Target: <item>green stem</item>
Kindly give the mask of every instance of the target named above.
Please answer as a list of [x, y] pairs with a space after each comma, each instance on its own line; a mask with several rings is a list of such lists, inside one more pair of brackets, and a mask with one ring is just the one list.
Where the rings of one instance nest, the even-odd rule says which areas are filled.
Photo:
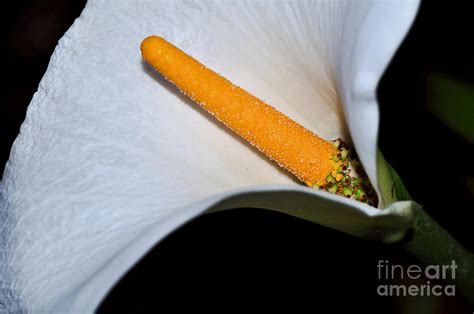
[[[457, 266], [455, 274], [455, 278], [446, 278], [448, 282], [454, 284], [456, 288], [456, 293], [459, 293], [470, 307], [474, 309], [474, 255], [466, 249], [459, 243], [443, 228], [434, 220], [421, 208], [414, 210], [414, 223], [403, 242], [403, 249], [422, 263], [426, 265], [450, 265], [454, 260]], [[410, 200], [411, 198], [398, 175], [389, 164], [388, 168], [391, 177], [394, 190], [398, 200]]]
[[452, 236], [427, 214], [420, 208], [415, 210], [414, 214], [415, 220], [411, 231], [403, 243], [404, 250], [416, 258], [417, 260], [426, 265], [451, 265], [453, 260], [457, 266], [454, 279], [449, 274], [445, 280], [455, 285], [457, 293], [461, 295], [471, 308], [474, 308], [474, 255], [468, 251], [457, 242]]

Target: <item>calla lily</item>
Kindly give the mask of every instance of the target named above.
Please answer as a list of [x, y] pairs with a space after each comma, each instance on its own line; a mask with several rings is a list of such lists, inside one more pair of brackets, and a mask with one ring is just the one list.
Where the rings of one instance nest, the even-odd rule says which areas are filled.
[[[163, 1], [119, 2], [91, 0], [75, 23], [60, 41], [31, 104], [5, 170], [2, 183], [1, 301], [6, 310], [74, 312], [91, 312], [122, 275], [161, 239], [192, 218], [207, 212], [242, 207], [267, 208], [303, 218], [356, 236], [388, 242], [400, 240], [412, 223], [414, 201], [395, 201], [390, 194], [390, 180], [386, 175], [384, 161], [377, 157], [378, 106], [376, 99], [376, 87], [381, 75], [408, 29], [417, 11], [418, 1], [409, 1], [185, 2]], [[142, 62], [139, 49], [140, 41], [151, 33], [163, 36], [200, 61], [326, 139], [342, 138], [352, 142], [381, 201], [378, 208], [303, 186], [216, 122], [161, 78]]]

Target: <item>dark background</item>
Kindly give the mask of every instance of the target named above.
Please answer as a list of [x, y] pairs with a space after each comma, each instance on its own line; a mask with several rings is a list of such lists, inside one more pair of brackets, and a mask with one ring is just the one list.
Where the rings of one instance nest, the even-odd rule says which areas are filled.
[[[200, 217], [172, 234], [159, 245], [120, 282], [101, 306], [99, 313], [134, 312], [147, 312], [173, 307], [177, 310], [191, 306], [196, 310], [273, 310], [292, 309], [292, 313], [304, 308], [311, 311], [363, 312], [410, 313], [471, 313], [454, 297], [383, 298], [376, 296], [378, 259], [386, 259], [393, 263], [408, 265], [417, 262], [404, 255], [399, 244], [387, 245], [366, 242], [339, 232], [277, 213], [255, 209], [242, 209]], [[446, 127], [426, 109], [426, 78], [433, 73], [443, 73], [474, 84], [474, 51], [470, 45], [474, 28], [473, 7], [469, 2], [446, 2], [424, 1], [412, 29], [383, 77], [378, 90], [381, 112], [380, 147], [386, 158], [398, 172], [414, 199], [424, 206], [425, 210], [470, 250], [474, 250], [472, 231], [473, 192], [468, 183], [474, 176], [472, 165], [474, 158], [473, 146]], [[0, 116], [0, 151], [1, 165], [7, 161], [12, 143], [17, 135], [28, 105], [48, 64], [49, 58], [58, 40], [81, 12], [86, 1], [32, 0], [16, 2], [2, 12], [3, 29], [2, 50], [7, 53], [3, 71], [4, 80]]]

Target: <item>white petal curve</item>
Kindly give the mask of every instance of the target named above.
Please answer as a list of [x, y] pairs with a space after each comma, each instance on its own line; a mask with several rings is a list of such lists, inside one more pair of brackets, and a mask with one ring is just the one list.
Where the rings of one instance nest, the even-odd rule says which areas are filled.
[[317, 191], [308, 192], [306, 188], [287, 185], [264, 185], [247, 189], [234, 191], [215, 196], [182, 209], [178, 212], [163, 218], [158, 222], [146, 230], [115, 255], [90, 278], [84, 281], [82, 285], [70, 294], [64, 297], [52, 307], [53, 311], [58, 313], [67, 312], [75, 312], [86, 313], [93, 312], [116, 282], [136, 263], [150, 250], [157, 244], [156, 239], [162, 239], [172, 231], [202, 212], [207, 210], [211, 212], [226, 209], [249, 207], [270, 209], [282, 212], [316, 222], [320, 224], [358, 236], [379, 241], [394, 242], [401, 239], [412, 222], [412, 211], [417, 204], [412, 202], [397, 202], [382, 211], [362, 204], [355, 205], [348, 201], [340, 203], [333, 194], [329, 197]]
[[389, 1], [374, 1], [370, 3], [366, 1], [352, 1], [353, 8], [348, 12], [343, 39], [338, 50], [340, 54], [336, 70], [338, 81], [342, 89], [342, 101], [352, 140], [358, 154], [373, 185], [376, 189], [381, 200], [379, 184], [377, 174], [377, 141], [379, 122], [379, 113], [376, 90], [379, 81], [385, 69], [408, 30], [416, 14], [419, 4], [418, 0], [411, 0]]
[[[359, 91], [353, 76], [338, 68], [342, 48], [353, 49], [343, 45], [346, 28], [356, 29], [363, 19], [348, 23], [345, 18], [356, 8], [348, 2], [255, 2], [241, 3], [215, 2], [123, 1], [89, 1], [82, 15], [61, 40], [28, 111], [3, 176], [2, 209], [2, 248], [0, 276], [2, 283], [1, 298], [29, 310], [72, 309], [93, 309], [97, 304], [86, 302], [82, 295], [104, 295], [118, 277], [155, 243], [181, 224], [206, 210], [209, 205], [266, 207], [290, 213], [347, 232], [366, 237], [377, 236], [388, 241], [400, 237], [408, 225], [396, 210], [378, 210], [294, 184], [280, 187], [249, 188], [258, 184], [271, 183], [292, 184], [292, 178], [269, 162], [179, 94], [142, 63], [138, 47], [141, 40], [151, 34], [162, 35], [209, 66], [279, 109], [311, 130], [327, 138], [344, 137], [346, 130], [339, 97], [343, 98], [350, 118], [351, 94]], [[376, 128], [367, 136], [353, 136], [357, 146], [374, 144]], [[354, 124], [349, 123], [352, 132], [362, 132], [356, 116]], [[287, 203], [273, 201], [288, 190]], [[351, 73], [363, 73], [365, 68], [350, 67]], [[385, 231], [381, 234], [379, 217], [383, 217]], [[369, 10], [371, 2], [363, 2], [362, 9]], [[222, 202], [232, 196], [235, 203]], [[257, 193], [259, 197], [250, 197], [247, 193]], [[408, 218], [410, 211], [404, 209], [403, 213]], [[250, 187], [240, 192], [234, 189]], [[364, 162], [373, 162], [366, 156]]]

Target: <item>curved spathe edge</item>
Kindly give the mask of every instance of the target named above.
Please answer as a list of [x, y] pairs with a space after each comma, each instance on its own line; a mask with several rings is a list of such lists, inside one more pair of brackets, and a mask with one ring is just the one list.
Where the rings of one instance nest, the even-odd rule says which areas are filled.
[[271, 209], [310, 221], [367, 239], [378, 240], [384, 242], [394, 242], [402, 239], [412, 223], [413, 217], [412, 208], [419, 205], [413, 202], [398, 202], [382, 211], [358, 202], [324, 192], [314, 190], [301, 186], [297, 187], [289, 185], [264, 185], [254, 187], [250, 189], [242, 189], [221, 194], [175, 211], [164, 219], [155, 224], [130, 243], [92, 276], [73, 292], [59, 301], [51, 308], [51, 312], [94, 312], [116, 283], [142, 258], [158, 243], [168, 235], [182, 225], [203, 213], [243, 207]]
[[[377, 193], [379, 200], [383, 200], [382, 191], [378, 177], [376, 155], [380, 118], [377, 97], [377, 88], [383, 74], [412, 25], [415, 19], [420, 4], [420, 0], [405, 0], [400, 2], [380, 1], [375, 1], [366, 14], [360, 32], [362, 36], [359, 36], [351, 56], [347, 61], [358, 60], [358, 62], [352, 62], [354, 76], [351, 81], [341, 82], [349, 86], [349, 94], [344, 96], [344, 102], [352, 106], [344, 106], [346, 118], [354, 146]], [[383, 208], [387, 204], [380, 203], [378, 208]], [[367, 123], [372, 120], [376, 123]]]

